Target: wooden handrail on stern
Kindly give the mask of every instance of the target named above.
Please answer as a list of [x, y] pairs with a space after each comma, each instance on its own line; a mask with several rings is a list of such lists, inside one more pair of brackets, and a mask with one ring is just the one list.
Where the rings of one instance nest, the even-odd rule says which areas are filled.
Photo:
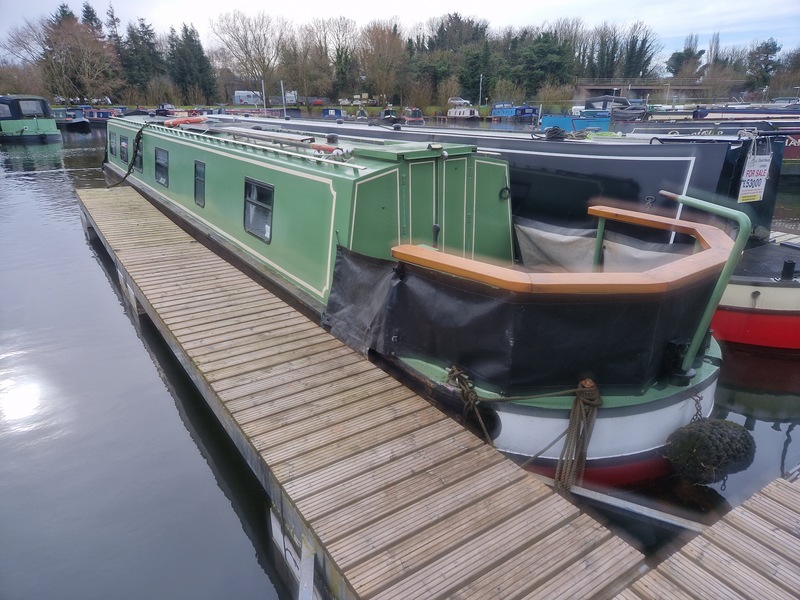
[[636, 273], [626, 272], [533, 273], [448, 254], [427, 247], [405, 244], [392, 247], [392, 256], [399, 261], [430, 269], [512, 292], [538, 294], [590, 294], [599, 295], [622, 294], [655, 294], [674, 290], [713, 274], [719, 274], [733, 249], [734, 241], [720, 229], [714, 226], [605, 206], [589, 207], [589, 214], [602, 218], [688, 235], [697, 241], [702, 251], [681, 257], [667, 264]]

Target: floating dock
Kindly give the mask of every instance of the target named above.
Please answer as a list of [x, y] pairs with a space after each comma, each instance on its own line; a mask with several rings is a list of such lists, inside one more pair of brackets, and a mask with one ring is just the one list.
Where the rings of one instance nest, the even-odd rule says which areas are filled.
[[312, 599], [315, 587], [335, 599], [437, 599], [610, 598], [627, 588], [646, 570], [642, 554], [469, 432], [192, 237], [130, 187], [78, 191], [82, 218], [89, 237], [96, 234], [115, 264], [121, 287], [132, 307], [151, 318], [274, 502], [273, 536], [299, 578], [299, 598]]
[[678, 600], [723, 599], [783, 600], [800, 597], [800, 480], [791, 483], [781, 479], [773, 482], [724, 517], [617, 596], [615, 600], [650, 600], [665, 598]]

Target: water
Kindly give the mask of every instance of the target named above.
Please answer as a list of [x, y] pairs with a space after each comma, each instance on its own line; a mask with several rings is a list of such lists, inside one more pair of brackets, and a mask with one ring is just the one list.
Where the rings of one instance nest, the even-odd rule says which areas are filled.
[[[156, 332], [146, 323], [137, 331], [94, 249], [86, 242], [80, 222], [74, 187], [102, 187], [103, 130], [88, 136], [72, 134], [62, 147], [0, 148], [0, 505], [0, 599], [72, 598], [254, 598], [272, 600], [288, 597], [274, 573], [265, 515], [269, 500]], [[800, 358], [741, 357], [728, 351], [723, 382], [716, 397], [718, 414], [751, 428], [758, 446], [753, 466], [722, 483], [695, 489], [693, 498], [668, 496], [669, 509], [679, 506], [693, 510], [696, 516], [718, 512], [719, 505], [735, 506], [800, 462], [800, 398]], [[789, 228], [798, 226], [800, 197], [796, 183], [781, 186], [781, 212]]]
[[82, 231], [74, 187], [102, 187], [103, 130], [91, 136], [74, 135], [58, 146], [0, 148], [0, 489], [0, 598], [6, 600], [53, 598], [66, 599], [107, 598], [249, 598], [271, 600], [288, 597], [276, 587], [266, 528], [267, 498], [184, 375], [151, 329], [137, 331]]

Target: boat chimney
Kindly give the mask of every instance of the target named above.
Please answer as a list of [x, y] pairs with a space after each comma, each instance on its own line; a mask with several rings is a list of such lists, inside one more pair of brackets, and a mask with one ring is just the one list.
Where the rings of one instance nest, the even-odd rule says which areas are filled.
[[334, 133], [330, 133], [326, 134], [326, 142], [330, 144], [334, 144], [338, 143], [338, 135]]
[[788, 259], [784, 261], [784, 262], [780, 279], [782, 281], [791, 281], [794, 279], [795, 269], [796, 264], [794, 260]]

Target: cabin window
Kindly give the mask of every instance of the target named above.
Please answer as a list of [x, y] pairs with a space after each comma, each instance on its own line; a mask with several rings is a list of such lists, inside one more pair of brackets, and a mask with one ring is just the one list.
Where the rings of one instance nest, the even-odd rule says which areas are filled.
[[134, 153], [133, 164], [135, 170], [141, 173], [143, 170], [143, 143], [140, 138], [137, 143], [136, 137], [134, 140], [134, 145], [133, 149]]
[[12, 116], [12, 114], [10, 106], [6, 104], [0, 104], [0, 119], [10, 119]]
[[198, 206], [203, 207], [205, 206], [205, 172], [206, 166], [204, 162], [198, 161], [194, 161], [194, 194], [195, 202]]
[[128, 165], [129, 158], [128, 137], [120, 135], [119, 139], [120, 145], [120, 157], [121, 161]]
[[20, 100], [19, 105], [22, 116], [27, 117], [44, 117], [46, 113], [40, 100]]
[[109, 132], [108, 135], [109, 151], [110, 155], [115, 156], [117, 155], [116, 141], [117, 137], [115, 132]]
[[274, 194], [274, 186], [262, 183], [250, 179], [245, 179], [245, 203], [244, 226], [246, 231], [268, 243], [271, 243], [271, 234]]
[[166, 187], [169, 187], [169, 152], [160, 148], [155, 148], [155, 178], [156, 182]]

